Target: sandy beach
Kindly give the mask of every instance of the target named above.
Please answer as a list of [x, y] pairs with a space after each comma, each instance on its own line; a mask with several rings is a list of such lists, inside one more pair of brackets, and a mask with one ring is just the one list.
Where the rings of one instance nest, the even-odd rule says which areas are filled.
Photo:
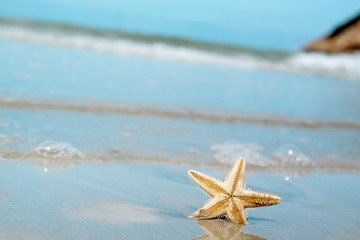
[[[357, 239], [360, 209], [357, 203], [360, 188], [355, 182], [359, 181], [359, 175], [349, 174], [331, 174], [321, 173], [289, 180], [280, 175], [268, 174], [257, 174], [247, 177], [247, 187], [275, 193], [282, 197], [283, 201], [280, 205], [271, 207], [248, 210], [248, 218], [251, 224], [246, 226], [232, 223], [224, 220], [194, 220], [186, 218], [208, 200], [208, 196], [197, 187], [187, 176], [185, 167], [177, 167], [137, 164], [95, 165], [82, 166], [66, 171], [60, 172], [22, 163], [1, 162], [1, 194], [0, 216], [1, 227], [0, 238], [5, 239], [23, 239], [26, 235], [33, 239], [126, 239], [229, 239], [301, 239]], [[225, 171], [215, 173], [208, 169], [201, 170], [220, 178], [226, 176]]]
[[[241, 1], [225, 0], [221, 2], [167, 1], [77, 1], [12, 0], [3, 3], [0, 9], [0, 128], [0, 240], [135, 239], [358, 239], [360, 219], [360, 76], [359, 68], [360, 56], [357, 51], [332, 55], [302, 50], [309, 42], [320, 38], [354, 14], [358, 7], [358, 1], [313, 3], [309, 0], [290, 3], [284, 0], [271, 1]], [[193, 169], [223, 180], [239, 157], [246, 158], [246, 187], [279, 196], [283, 199], [279, 205], [248, 210], [248, 225], [235, 224], [225, 219], [195, 220], [187, 218], [210, 199], [188, 176], [187, 171]]]

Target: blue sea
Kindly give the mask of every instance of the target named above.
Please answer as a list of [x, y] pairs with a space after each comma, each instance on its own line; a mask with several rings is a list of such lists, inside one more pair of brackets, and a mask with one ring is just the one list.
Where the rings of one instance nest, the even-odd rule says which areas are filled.
[[[114, 164], [139, 164], [176, 167], [175, 174], [176, 187], [181, 188], [180, 173], [186, 167], [220, 170], [228, 169], [241, 155], [247, 159], [247, 168], [256, 173], [279, 174], [276, 191], [289, 182], [310, 174], [333, 173], [359, 175], [360, 169], [360, 54], [327, 55], [320, 53], [307, 53], [302, 50], [309, 42], [322, 37], [358, 13], [360, 6], [358, 1], [303, 1], [291, 2], [283, 0], [226, 1], [148, 1], [106, 0], [102, 1], [36, 0], [0, 0], [0, 160], [7, 162], [18, 162], [35, 165], [41, 180], [34, 176], [29, 182], [45, 181], [49, 174], [56, 177], [52, 181], [57, 186], [62, 185], [59, 173], [75, 182], [71, 196], [77, 199], [75, 193], [85, 185], [71, 177], [71, 171], [78, 172], [90, 165], [95, 165], [103, 175], [116, 176], [108, 166]], [[31, 175], [35, 173], [27, 168], [5, 165], [1, 168], [14, 173], [18, 171]], [[166, 176], [166, 170], [149, 168], [157, 174], [157, 179]], [[121, 197], [130, 201], [132, 186], [126, 185], [127, 195], [122, 193]], [[133, 176], [144, 173], [146, 168], [136, 166]], [[6, 227], [12, 228], [21, 214], [19, 209], [15, 220]], [[294, 191], [290, 187], [284, 197], [290, 199]], [[147, 208], [160, 206], [145, 204], [144, 212], [153, 212]], [[337, 182], [330, 177], [321, 175], [319, 179]], [[5, 181], [10, 181], [12, 174], [4, 174]], [[87, 174], [96, 177], [96, 168]], [[0, 205], [0, 210], [10, 215], [9, 208], [2, 209]], [[0, 204], [5, 190], [0, 190]], [[178, 211], [177, 206], [170, 206], [171, 211]], [[99, 181], [91, 179], [95, 186]], [[39, 226], [46, 220], [39, 220]]]
[[1, 113], [1, 158], [33, 158], [49, 149], [60, 156], [64, 154], [71, 159], [72, 154], [88, 159], [110, 161], [137, 160], [186, 163], [230, 164], [240, 155], [248, 156], [248, 162], [260, 167], [289, 165], [295, 167], [300, 164], [323, 168], [327, 161], [338, 166], [359, 171], [360, 121], [360, 55], [326, 55], [319, 53], [306, 53], [300, 50], [310, 41], [320, 37], [356, 13], [356, 1], [345, 4], [327, 1], [327, 12], [311, 1], [289, 4], [284, 0], [270, 3], [255, 1], [244, 3], [233, 1], [218, 2], [164, 1], [108, 1], [76, 1], [8, 1], [0, 10], [0, 57], [2, 62], [0, 95]]

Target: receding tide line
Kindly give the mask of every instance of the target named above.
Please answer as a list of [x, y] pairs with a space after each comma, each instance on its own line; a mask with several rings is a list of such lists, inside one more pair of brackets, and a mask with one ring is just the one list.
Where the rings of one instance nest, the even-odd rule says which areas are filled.
[[[85, 164], [108, 164], [116, 163], [135, 164], [154, 164], [152, 163], [167, 165], [200, 168], [222, 169], [225, 171], [232, 165], [227, 163], [196, 161], [187, 160], [182, 158], [177, 159], [165, 158], [163, 156], [153, 155], [140, 155], [127, 152], [120, 152], [116, 150], [111, 150], [100, 155], [87, 152], [85, 152], [86, 158], [81, 158], [75, 157], [69, 158], [63, 157], [60, 162], [55, 158], [47, 156], [41, 155], [33, 151], [8, 151], [0, 150], [0, 163], [3, 161], [9, 161], [30, 162], [39, 166], [52, 168], [56, 170], [61, 170], [68, 169]], [[282, 163], [277, 161], [273, 161], [266, 165], [260, 165], [249, 163], [247, 163], [247, 169], [254, 172], [259, 171], [263, 173], [265, 171], [281, 173], [281, 172], [285, 172], [298, 175], [307, 174], [315, 172], [342, 173], [360, 173], [360, 166], [359, 161], [350, 161], [343, 159], [327, 159], [325, 158], [318, 161], [310, 162], [300, 167], [296, 162]]]
[[226, 123], [233, 124], [240, 123], [260, 125], [279, 126], [287, 126], [303, 128], [313, 128], [311, 129], [327, 128], [355, 130], [360, 130], [360, 123], [337, 121], [315, 120], [294, 118], [278, 116], [274, 117], [252, 116], [243, 116], [218, 113], [213, 113], [197, 110], [173, 110], [154, 108], [144, 106], [138, 107], [128, 107], [120, 106], [95, 104], [91, 105], [55, 102], [32, 102], [20, 100], [7, 101], [7, 100], [0, 99], [0, 107], [4, 107], [17, 109], [34, 110], [64, 111], [69, 112], [87, 112], [99, 114], [114, 114], [140, 116], [150, 116], [164, 118], [183, 119], [201, 121], [216, 123]]

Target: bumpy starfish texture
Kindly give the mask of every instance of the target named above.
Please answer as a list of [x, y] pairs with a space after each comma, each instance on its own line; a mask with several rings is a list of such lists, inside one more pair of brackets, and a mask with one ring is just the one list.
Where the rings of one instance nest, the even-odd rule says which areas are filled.
[[282, 201], [280, 197], [253, 191], [245, 189], [245, 159], [241, 157], [235, 164], [230, 173], [224, 182], [218, 180], [201, 173], [193, 170], [189, 170], [188, 173], [191, 179], [209, 195], [213, 198], [205, 205], [189, 217], [196, 219], [206, 219], [217, 218], [223, 216], [225, 216], [233, 222], [241, 224], [248, 224], [245, 208], [253, 208], [269, 206], [278, 204]]

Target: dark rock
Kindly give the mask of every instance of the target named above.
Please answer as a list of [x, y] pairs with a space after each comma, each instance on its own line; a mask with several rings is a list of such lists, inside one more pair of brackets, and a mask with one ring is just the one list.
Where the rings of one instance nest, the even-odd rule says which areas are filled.
[[342, 25], [338, 27], [328, 36], [322, 39], [312, 42], [306, 46], [305, 51], [312, 51], [323, 52], [331, 54], [338, 53], [353, 53], [360, 50], [360, 14], [354, 18]]

